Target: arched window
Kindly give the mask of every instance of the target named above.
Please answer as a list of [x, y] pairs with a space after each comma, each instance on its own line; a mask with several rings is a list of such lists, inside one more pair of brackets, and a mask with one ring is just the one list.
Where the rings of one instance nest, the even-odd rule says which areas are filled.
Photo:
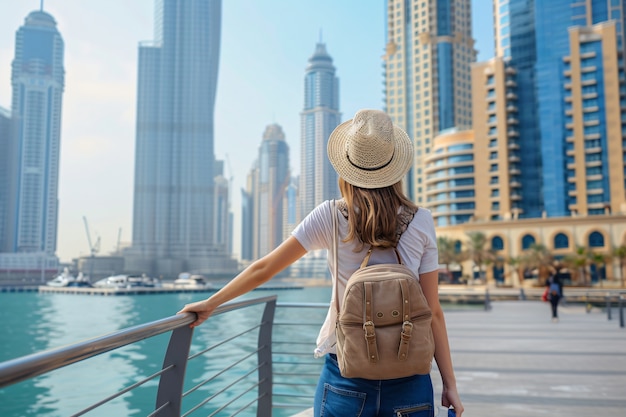
[[564, 234], [562, 233], [558, 233], [554, 238], [554, 248], [557, 249], [565, 249], [569, 247], [569, 241], [568, 237]]
[[504, 248], [503, 240], [502, 238], [498, 236], [494, 236], [492, 239], [491, 244], [491, 248], [494, 250], [503, 250]]
[[532, 235], [526, 234], [528, 235], [524, 235], [522, 239], [522, 249], [524, 250], [529, 249], [531, 245], [535, 243], [535, 239]]
[[458, 254], [459, 252], [460, 254], [461, 250], [462, 245], [460, 240], [456, 240], [454, 244], [454, 252]]
[[600, 232], [596, 231], [594, 231], [589, 235], [588, 246], [591, 247], [603, 247], [604, 245], [604, 237]]

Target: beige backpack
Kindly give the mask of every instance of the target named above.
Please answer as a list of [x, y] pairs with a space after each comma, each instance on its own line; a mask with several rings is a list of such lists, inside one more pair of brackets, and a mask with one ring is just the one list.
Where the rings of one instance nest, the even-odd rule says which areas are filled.
[[[336, 324], [337, 348], [337, 357], [341, 375], [348, 378], [361, 378], [383, 380], [430, 373], [432, 360], [434, 355], [434, 341], [431, 326], [432, 314], [422, 290], [417, 277], [408, 267], [403, 264], [399, 253], [394, 246], [398, 264], [386, 264], [368, 265], [373, 248], [368, 251], [359, 269], [352, 274], [347, 283], [343, 298], [342, 309], [339, 308], [338, 295], [335, 300], [338, 316]], [[334, 233], [333, 248], [335, 252], [335, 290], [337, 295], [338, 260], [338, 229], [336, 203], [332, 203]]]

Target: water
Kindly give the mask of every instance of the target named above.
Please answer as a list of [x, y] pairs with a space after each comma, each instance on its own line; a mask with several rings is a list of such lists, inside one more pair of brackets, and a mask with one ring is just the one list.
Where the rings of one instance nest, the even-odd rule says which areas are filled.
[[[0, 293], [0, 361], [6, 360], [74, 343], [173, 315], [186, 303], [201, 299], [207, 294], [193, 293], [117, 296], [109, 297], [67, 294]], [[58, 370], [0, 390], [0, 416], [5, 417], [43, 416], [48, 417], [67, 416], [130, 385], [141, 377], [149, 376], [160, 369], [169, 333]], [[157, 382], [151, 382], [113, 401], [102, 410], [90, 412], [87, 416], [144, 416], [153, 411]], [[231, 332], [236, 322], [256, 319], [253, 312], [240, 310], [231, 314], [220, 316], [219, 320], [209, 321], [195, 330], [191, 351], [195, 353], [210, 343], [212, 331]], [[329, 302], [331, 287], [312, 287], [303, 289], [255, 291], [241, 298], [253, 298], [276, 294], [279, 301], [310, 302]], [[200, 381], [221, 365], [213, 363], [191, 363], [186, 378]], [[293, 338], [292, 329], [278, 330], [273, 339], [281, 339], [280, 331], [290, 332], [288, 336]], [[314, 319], [321, 322], [326, 312], [321, 309]], [[295, 410], [279, 411], [284, 416], [294, 414]], [[224, 359], [228, 355], [237, 356], [240, 352], [224, 352]]]

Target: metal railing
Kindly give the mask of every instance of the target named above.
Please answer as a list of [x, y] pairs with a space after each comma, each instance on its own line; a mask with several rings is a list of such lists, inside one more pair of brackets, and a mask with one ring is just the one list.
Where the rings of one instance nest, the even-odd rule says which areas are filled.
[[[626, 299], [626, 291], [596, 291], [596, 299], [603, 297], [605, 304], [605, 308], [607, 315], [607, 320], [612, 320], [613, 301], [615, 301], [617, 305], [618, 314], [619, 318], [619, 326], [622, 328], [626, 327], [625, 319]], [[593, 294], [587, 291], [586, 296], [588, 300], [587, 307], [587, 312], [590, 312], [591, 301], [593, 298]]]
[[[211, 333], [209, 344], [195, 343], [203, 347], [190, 355], [194, 330], [188, 326], [196, 319], [193, 313], [177, 315], [125, 329], [75, 344], [30, 355], [0, 363], [0, 389], [39, 376], [61, 368], [171, 331], [163, 362], [158, 371], [72, 414], [80, 417], [145, 384], [158, 384], [154, 409], [147, 415], [161, 417], [194, 415], [195, 411], [204, 415], [239, 415], [272, 416], [272, 408], [294, 408], [296, 412], [310, 407], [321, 363], [312, 359], [312, 349], [323, 315], [305, 314], [305, 321], [300, 313], [294, 321], [294, 309], [318, 309], [325, 314], [328, 304], [287, 303], [279, 305], [281, 310], [274, 321], [277, 308], [276, 295], [239, 302], [229, 303], [218, 308], [204, 326], [219, 327], [221, 315], [245, 309], [245, 320], [235, 320], [239, 326], [229, 328], [227, 333], [216, 330], [220, 337]], [[289, 331], [282, 331], [283, 339], [273, 341], [274, 330], [279, 326], [293, 328]], [[186, 375], [191, 362], [204, 358], [204, 365], [191, 367], [195, 375]], [[256, 316], [247, 311], [262, 307], [261, 315]], [[205, 369], [207, 363], [219, 364], [219, 368]], [[288, 390], [278, 389], [287, 386]], [[236, 351], [239, 356], [231, 355]]]

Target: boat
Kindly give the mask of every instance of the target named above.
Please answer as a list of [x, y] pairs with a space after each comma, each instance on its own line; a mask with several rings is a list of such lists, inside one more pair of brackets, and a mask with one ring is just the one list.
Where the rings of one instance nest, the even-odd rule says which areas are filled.
[[97, 288], [134, 288], [141, 287], [150, 288], [161, 287], [161, 282], [156, 278], [149, 277], [145, 274], [137, 275], [131, 275], [122, 274], [118, 275], [113, 275], [100, 280], [94, 283], [93, 286]]
[[89, 280], [81, 272], [76, 278], [72, 275], [67, 267], [65, 267], [62, 273], [57, 276], [53, 279], [47, 282], [47, 285], [53, 287], [91, 287]]
[[212, 284], [202, 275], [186, 273], [185, 271], [184, 273], [180, 273], [177, 279], [173, 281], [174, 286], [178, 288], [201, 289], [212, 288]]

